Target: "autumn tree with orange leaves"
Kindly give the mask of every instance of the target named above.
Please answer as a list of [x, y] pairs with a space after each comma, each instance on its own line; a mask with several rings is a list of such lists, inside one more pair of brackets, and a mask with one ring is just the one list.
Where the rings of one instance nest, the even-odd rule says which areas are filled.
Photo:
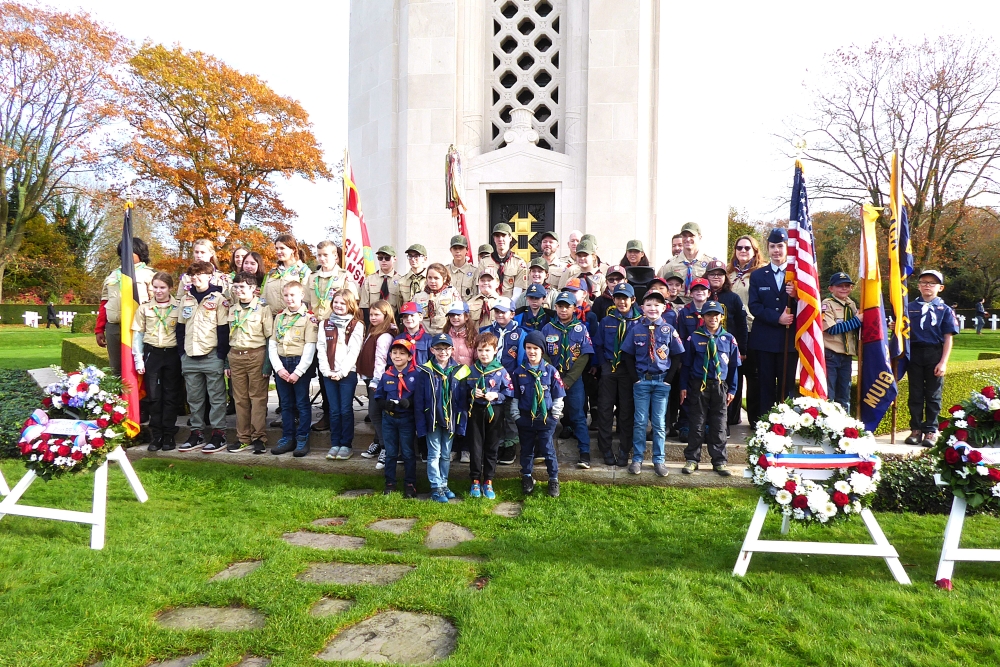
[[279, 95], [258, 77], [237, 71], [216, 58], [200, 52], [146, 44], [129, 61], [129, 77], [122, 86], [124, 117], [135, 132], [120, 150], [122, 160], [137, 174], [136, 186], [143, 196], [157, 203], [172, 222], [182, 256], [187, 254], [194, 239], [209, 238], [224, 250], [237, 243], [260, 251], [269, 246], [272, 235], [287, 231], [294, 212], [285, 205], [275, 187], [275, 178], [300, 176], [311, 181], [331, 176], [305, 110], [295, 100]]

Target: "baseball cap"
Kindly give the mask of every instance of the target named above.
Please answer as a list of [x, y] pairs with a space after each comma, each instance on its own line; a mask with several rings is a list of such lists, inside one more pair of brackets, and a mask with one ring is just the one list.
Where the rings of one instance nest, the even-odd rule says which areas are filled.
[[469, 313], [469, 309], [468, 304], [463, 301], [456, 301], [450, 308], [447, 313], [447, 315], [458, 314], [465, 314]]
[[394, 340], [391, 344], [390, 349], [397, 347], [403, 347], [411, 357], [414, 353], [415, 344], [411, 341], [404, 338]]
[[424, 245], [420, 244], [412, 244], [406, 251], [407, 254], [414, 253], [427, 257], [427, 251]]
[[650, 287], [654, 284], [660, 284], [666, 287], [667, 285], [667, 280], [670, 278], [675, 278], [679, 280], [684, 281], [679, 277], [674, 274], [670, 274], [667, 278], [660, 277], [658, 276], [653, 278], [649, 283]]
[[383, 245], [376, 250], [376, 255], [381, 254], [385, 254], [395, 258], [396, 252], [392, 246], [388, 245]]
[[562, 289], [562, 291], [567, 291], [572, 292], [581, 291], [584, 289], [581, 284], [579, 278], [571, 278]]
[[544, 258], [538, 257], [539, 258], [532, 259], [529, 265], [529, 269], [534, 268], [540, 268], [548, 272], [549, 268], [548, 262]]
[[581, 240], [577, 246], [576, 253], [577, 255], [582, 254], [587, 254], [591, 255], [596, 254], [596, 249], [595, 245], [592, 240], [586, 239], [588, 240]]
[[829, 280], [829, 286], [833, 286], [845, 284], [853, 284], [854, 282], [849, 275], [843, 272], [837, 272], [832, 275]]
[[468, 242], [463, 235], [456, 235], [451, 237], [450, 243], [449, 247], [459, 247], [468, 248]]
[[536, 283], [532, 283], [527, 289], [526, 293], [526, 297], [537, 298], [545, 298], [547, 295], [547, 290], [541, 285]]
[[492, 254], [494, 248], [489, 244], [483, 244], [478, 247], [477, 254], [479, 256]]
[[493, 226], [492, 234], [505, 234], [512, 237], [512, 229], [509, 224], [505, 223], [499, 223]]
[[605, 273], [606, 276], [609, 276], [613, 274], [617, 274], [625, 278], [627, 274], [626, 269], [622, 266], [618, 265], [614, 265], [609, 268]]
[[682, 234], [686, 233], [685, 232], [700, 236], [702, 234], [699, 223], [693, 222], [687, 222], [682, 225], [680, 232]]
[[484, 276], [488, 276], [495, 280], [499, 280], [497, 272], [495, 268], [491, 267], [486, 267], [488, 268], [481, 269], [477, 280], [482, 278]]
[[659, 278], [662, 282], [666, 285], [668, 281], [672, 279], [681, 281], [682, 282], [684, 281], [684, 277], [677, 273], [672, 271], [673, 272], [668, 272], [666, 276]]
[[719, 302], [710, 300], [705, 303], [701, 310], [702, 315], [713, 313], [723, 314], [724, 310], [722, 306]]
[[787, 231], [783, 228], [773, 228], [769, 234], [767, 240], [768, 243], [788, 243], [788, 238]]
[[717, 259], [713, 259], [708, 262], [706, 268], [705, 274], [714, 271], [718, 271], [720, 270], [726, 273], [728, 272], [726, 263], [722, 261]]
[[433, 336], [431, 340], [431, 347], [435, 347], [441, 345], [445, 345], [453, 348], [453, 342], [452, 337], [448, 334], [444, 333], [440, 333]]
[[574, 293], [571, 291], [564, 290], [557, 295], [556, 304], [563, 303], [574, 306], [578, 304]]
[[705, 289], [710, 289], [710, 284], [706, 279], [702, 278], [696, 278], [692, 280], [690, 285], [689, 290], [693, 290], [697, 287], [701, 287]]
[[918, 279], [926, 275], [932, 276], [936, 278], [940, 284], [944, 284], [943, 276], [942, 273], [936, 270], [926, 269], [918, 274]]
[[400, 309], [399, 313], [400, 315], [415, 314], [420, 314], [421, 310], [420, 306], [416, 303], [411, 301], [404, 304]]
[[666, 299], [663, 294], [655, 290], [648, 290], [643, 297], [643, 302], [644, 302], [650, 299], [656, 299], [666, 304]]
[[613, 292], [613, 297], [624, 296], [631, 298], [635, 298], [635, 293], [634, 289], [631, 285], [626, 282], [623, 282], [616, 286]]
[[506, 297], [499, 297], [496, 301], [492, 308], [494, 310], [498, 310], [502, 312], [513, 312], [513, 305], [510, 298]]
[[626, 248], [626, 252], [633, 250], [644, 251], [643, 245], [640, 240], [635, 239], [627, 242]]
[[555, 241], [559, 241], [557, 234], [553, 231], [546, 230], [538, 233], [539, 240], [543, 239], [547, 236], [552, 237]]

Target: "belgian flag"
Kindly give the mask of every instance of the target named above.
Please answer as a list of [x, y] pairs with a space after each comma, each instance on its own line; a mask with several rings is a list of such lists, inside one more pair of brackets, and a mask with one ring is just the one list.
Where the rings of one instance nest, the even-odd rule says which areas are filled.
[[132, 215], [133, 202], [126, 202], [121, 242], [121, 260], [120, 283], [121, 307], [121, 375], [124, 385], [124, 398], [128, 404], [128, 410], [124, 424], [129, 437], [134, 437], [139, 433], [140, 415], [140, 398], [141, 380], [136, 371], [132, 350], [132, 325], [135, 313], [140, 305], [134, 263]]

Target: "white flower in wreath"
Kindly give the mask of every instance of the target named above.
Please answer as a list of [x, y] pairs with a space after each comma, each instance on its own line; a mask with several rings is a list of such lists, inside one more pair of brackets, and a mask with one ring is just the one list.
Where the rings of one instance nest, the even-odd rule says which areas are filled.
[[[33, 462], [38, 460], [38, 455], [36, 454], [32, 454], [29, 460]], [[996, 495], [1000, 495], [1000, 494], [994, 494]]]
[[755, 432], [757, 437], [763, 437], [768, 431], [768, 427], [766, 422], [762, 420], [756, 424]]
[[772, 466], [767, 469], [765, 477], [768, 482], [774, 486], [779, 487], [783, 487], [788, 480], [788, 474], [786, 469], [778, 466]]
[[765, 434], [763, 438], [765, 449], [770, 453], [775, 454], [787, 451], [791, 446], [791, 438], [787, 436], [781, 436], [772, 432], [770, 432]]
[[92, 451], [92, 446], [88, 444], [83, 444], [79, 449], [84, 455], [85, 456], [89, 455]]
[[763, 484], [765, 480], [764, 473], [763, 469], [758, 467], [754, 473], [753, 480], [754, 484], [758, 485]]
[[103, 437], [106, 439], [114, 438], [118, 435], [113, 429], [109, 428], [104, 431]]
[[848, 482], [843, 480], [838, 480], [834, 485], [835, 490], [845, 494], [848, 494], [852, 492], [851, 486]]
[[840, 448], [844, 453], [853, 454], [868, 458], [873, 456], [877, 447], [877, 443], [875, 439], [872, 435], [863, 435], [858, 438], [842, 438], [840, 441]]
[[1000, 483], [998, 483], [991, 488], [991, 492], [994, 497], [1000, 497]]
[[987, 467], [982, 465], [978, 465], [977, 467], [976, 465], [976, 473], [980, 475], [981, 476], [988, 476], [989, 472], [989, 471]]
[[826, 515], [821, 513], [816, 513], [816, 517], [820, 522], [825, 524], [829, 521], [830, 517]]
[[872, 482], [873, 478], [858, 472], [853, 472], [849, 479], [850, 484], [856, 494], [866, 495], [874, 490]]
[[801, 427], [805, 428], [809, 428], [814, 425], [815, 421], [811, 414], [807, 413], [802, 413], [800, 416], [800, 423]]
[[807, 496], [808, 506], [813, 512], [822, 513], [825, 507], [830, 500], [829, 494], [821, 488], [811, 491]]
[[[797, 520], [804, 520], [805, 516], [804, 510], [796, 508], [792, 510], [792, 516]], [[1000, 484], [997, 485], [1000, 486]]]
[[786, 506], [790, 504], [793, 497], [791, 493], [784, 489], [782, 489], [776, 493], [775, 497], [775, 501], [781, 505]]
[[848, 514], [852, 513], [852, 505], [849, 503], [842, 507], [842, 510], [844, 514]]
[[100, 390], [99, 385], [91, 384], [88, 388], [88, 397], [92, 397], [97, 394]]
[[967, 416], [966, 415], [965, 411], [960, 409], [953, 413], [953, 418], [957, 420], [961, 420], [965, 418]]
[[856, 513], [860, 513], [862, 509], [862, 507], [860, 501], [855, 501], [853, 504], [853, 511]]
[[835, 516], [838, 510], [836, 504], [832, 502], [827, 502], [822, 509], [822, 514], [831, 517]]
[[994, 411], [1000, 409], [1000, 398], [996, 398], [989, 401], [989, 410]]
[[956, 419], [955, 424], [956, 428], [963, 429], [967, 428], [968, 426], [968, 422], [964, 419]]
[[955, 445], [958, 441], [955, 435], [951, 434], [947, 440], [947, 444], [950, 446], [954, 447]]

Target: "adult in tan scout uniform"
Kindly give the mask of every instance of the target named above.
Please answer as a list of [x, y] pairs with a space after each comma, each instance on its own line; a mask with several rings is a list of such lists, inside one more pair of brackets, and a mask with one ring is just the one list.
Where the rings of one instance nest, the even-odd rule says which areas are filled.
[[149, 418], [149, 427], [152, 437], [147, 451], [172, 450], [178, 429], [176, 424], [182, 386], [181, 364], [176, 338], [176, 330], [179, 302], [170, 295], [175, 282], [169, 273], [157, 272], [151, 280], [152, 299], [140, 305], [135, 314], [132, 325], [133, 337], [132, 353], [136, 371], [144, 380]]
[[443, 332], [444, 327], [448, 320], [447, 313], [455, 303], [462, 301], [455, 289], [450, 284], [450, 275], [448, 269], [440, 263], [434, 263], [427, 267], [424, 289], [414, 295], [412, 301], [418, 305], [423, 316], [423, 325], [427, 332], [433, 335]]
[[861, 326], [861, 321], [858, 317], [858, 308], [849, 295], [854, 286], [853, 281], [847, 273], [839, 272], [832, 275], [829, 282], [831, 296], [823, 300], [821, 306], [829, 400], [840, 403], [846, 410], [850, 411], [850, 393], [853, 357], [857, 354], [858, 332]]
[[456, 235], [451, 238], [450, 245], [450, 251], [454, 260], [447, 267], [451, 277], [451, 285], [455, 290], [461, 300], [467, 301], [478, 292], [477, 278], [479, 269], [468, 261], [468, 240], [462, 235]]
[[390, 295], [395, 297], [397, 303], [403, 304], [414, 300], [414, 296], [423, 290], [426, 282], [427, 252], [425, 246], [418, 244], [413, 244], [407, 249], [406, 253], [409, 271], [392, 282], [390, 288]]
[[492, 321], [492, 310], [499, 296], [497, 289], [499, 282], [495, 269], [489, 268], [481, 271], [478, 278], [478, 293], [468, 301], [470, 326], [477, 331], [483, 327], [488, 326]]
[[359, 295], [358, 287], [351, 278], [347, 271], [339, 266], [339, 249], [333, 241], [323, 240], [317, 246], [317, 254], [318, 270], [310, 274], [305, 284], [304, 301], [320, 321], [326, 319], [332, 311], [331, 302], [334, 294], [341, 289], [349, 289], [358, 299]]
[[232, 302], [228, 317], [230, 331], [229, 374], [237, 411], [237, 442], [229, 445], [228, 451], [238, 451], [250, 445], [255, 454], [263, 454], [267, 447], [267, 406], [269, 375], [264, 373], [264, 363], [267, 352], [267, 340], [273, 333], [273, 314], [255, 295], [256, 277], [252, 274], [238, 273], [231, 287]]
[[480, 270], [491, 268], [495, 270], [500, 282], [498, 289], [501, 296], [505, 296], [514, 301], [527, 287], [527, 263], [512, 251], [512, 229], [507, 223], [498, 223], [493, 229], [494, 252], [487, 258], [480, 262]]
[[[121, 268], [109, 274], [102, 286], [100, 309], [95, 327], [95, 337], [99, 347], [107, 347], [110, 367], [116, 375], [121, 375], [121, 297], [120, 292]], [[149, 261], [148, 248], [145, 242], [137, 237], [133, 237], [133, 257], [135, 278], [140, 305], [150, 300], [152, 292], [150, 284], [155, 271], [146, 265]], [[119, 257], [122, 251], [120, 242], [117, 250]]]
[[275, 239], [274, 246], [277, 266], [266, 274], [262, 291], [262, 299], [271, 311], [272, 315], [276, 315], [286, 307], [283, 299], [283, 288], [290, 282], [298, 282], [304, 286], [307, 282], [311, 271], [299, 258], [297, 242], [291, 234], [281, 234]]
[[541, 258], [546, 262], [548, 275], [546, 283], [546, 288], [553, 288], [558, 294], [558, 285], [563, 274], [572, 265], [563, 258], [558, 258], [559, 244], [559, 239], [555, 232], [549, 231], [540, 232], [540, 246], [542, 255]]
[[366, 314], [373, 304], [380, 300], [388, 301], [395, 312], [400, 306], [398, 291], [392, 292], [392, 285], [400, 276], [395, 267], [396, 252], [392, 246], [384, 245], [377, 249], [376, 257], [379, 268], [377, 272], [366, 277], [360, 291], [359, 305]]
[[313, 374], [312, 364], [315, 357], [318, 326], [318, 320], [302, 301], [304, 288], [299, 282], [289, 282], [283, 289], [284, 309], [275, 317], [272, 336], [269, 343], [268, 352], [271, 363], [276, 372], [276, 383], [281, 405], [282, 437], [271, 450], [272, 454], [279, 455], [294, 450], [297, 457], [305, 456], [309, 451], [308, 437], [310, 428], [311, 414], [309, 399], [309, 384]]
[[684, 296], [689, 297], [691, 281], [704, 275], [708, 262], [714, 258], [700, 251], [700, 242], [702, 237], [700, 226], [692, 221], [683, 225], [680, 233], [682, 237], [682, 251], [662, 266], [657, 272], [657, 276], [665, 278], [669, 273], [676, 273], [684, 278]]
[[600, 268], [594, 244], [589, 239], [580, 242], [576, 249], [577, 264], [562, 275], [560, 289], [565, 288], [569, 281], [575, 278], [579, 279], [582, 288], [588, 293], [588, 297], [591, 302], [604, 291], [606, 284], [604, 271]]

